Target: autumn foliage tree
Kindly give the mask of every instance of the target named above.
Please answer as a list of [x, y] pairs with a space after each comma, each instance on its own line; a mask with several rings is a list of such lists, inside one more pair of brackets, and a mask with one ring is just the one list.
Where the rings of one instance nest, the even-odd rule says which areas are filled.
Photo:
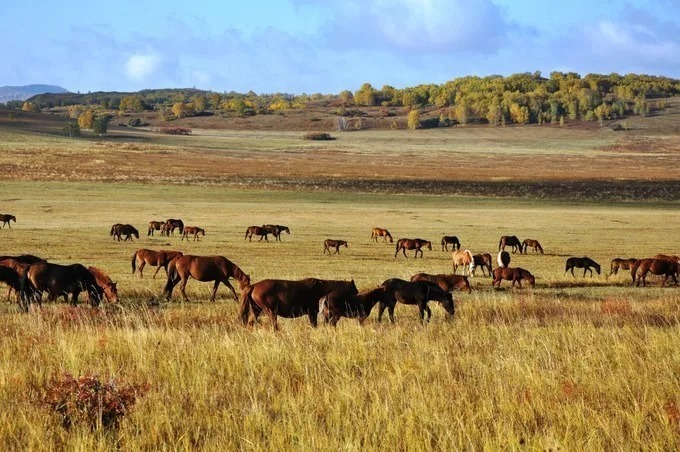
[[80, 129], [92, 129], [95, 118], [94, 111], [89, 109], [80, 114], [77, 119]]

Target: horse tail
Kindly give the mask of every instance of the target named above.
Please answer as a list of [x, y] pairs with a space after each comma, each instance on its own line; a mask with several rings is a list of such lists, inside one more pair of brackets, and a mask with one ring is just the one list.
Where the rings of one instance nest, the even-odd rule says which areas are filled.
[[169, 300], [171, 296], [173, 289], [176, 284], [177, 273], [176, 266], [176, 258], [172, 259], [168, 265], [167, 272], [167, 280], [166, 285], [164, 289], [164, 293], [167, 299]]
[[27, 312], [30, 304], [30, 300], [33, 296], [36, 290], [31, 282], [29, 277], [29, 273], [30, 267], [28, 268], [20, 278], [19, 299], [19, 306], [22, 311]]
[[537, 246], [539, 250], [542, 253], [540, 254], [544, 254], [544, 252], [542, 246], [541, 247], [540, 243], [537, 242]]
[[471, 251], [467, 249], [466, 248], [465, 252], [469, 257], [470, 261], [469, 268], [470, 276], [473, 277], [474, 277], [475, 266], [474, 257]]
[[248, 238], [248, 234], [250, 229], [248, 228], [245, 233], [245, 235], [244, 240]]
[[113, 237], [115, 226], [114, 224], [111, 228], [110, 233], [111, 237], [112, 235]]
[[239, 311], [239, 315], [244, 325], [247, 325], [251, 312], [252, 294], [253, 286], [249, 284], [242, 292], [240, 302]]
[[386, 230], [386, 234], [390, 241], [391, 244], [393, 241], [393, 239], [390, 233], [388, 233], [390, 232]]
[[500, 239], [499, 242], [498, 249], [500, 252], [502, 244], [503, 240], [504, 239]]
[[132, 270], [132, 274], [134, 274], [136, 270], [137, 251], [135, 251], [132, 256], [131, 263]]
[[634, 284], [635, 282], [637, 271], [641, 263], [642, 259], [638, 259], [633, 265], [631, 269], [631, 273], [632, 283]]

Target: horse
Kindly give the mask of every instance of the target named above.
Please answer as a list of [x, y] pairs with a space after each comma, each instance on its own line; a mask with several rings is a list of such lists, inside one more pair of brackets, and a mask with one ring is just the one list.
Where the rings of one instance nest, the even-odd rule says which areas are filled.
[[154, 280], [160, 268], [164, 268], [167, 275], [168, 271], [168, 264], [175, 258], [182, 255], [183, 253], [179, 251], [169, 250], [165, 250], [155, 251], [147, 249], [138, 249], [132, 256], [131, 264], [132, 268], [132, 274], [135, 273], [137, 265], [139, 266], [139, 270], [140, 278], [143, 278], [143, 269], [145, 265], [156, 266], [158, 267], [153, 276]]
[[334, 328], [341, 317], [353, 318], [357, 318], [361, 326], [370, 314], [370, 313], [375, 304], [386, 301], [387, 290], [383, 287], [379, 287], [374, 289], [356, 294], [352, 294], [345, 291], [335, 291], [330, 293], [321, 299], [320, 310], [325, 323], [330, 323]]
[[63, 265], [41, 262], [30, 265], [20, 283], [20, 307], [24, 312], [28, 312], [30, 302], [36, 300], [40, 305], [43, 291], [48, 291], [48, 301], [52, 301], [61, 295], [66, 299], [70, 293], [72, 305], [77, 305], [79, 293], [83, 291], [87, 292], [90, 305], [94, 307], [98, 306], [103, 296], [103, 291], [90, 271], [81, 264]]
[[235, 299], [238, 300], [234, 287], [227, 281], [230, 277], [239, 281], [241, 291], [250, 284], [250, 277], [246, 274], [235, 264], [223, 256], [209, 256], [181, 255], [172, 260], [167, 269], [168, 273], [167, 282], [164, 291], [167, 300], [169, 301], [171, 297], [173, 289], [177, 283], [181, 281], [180, 289], [185, 301], [190, 302], [185, 291], [188, 280], [192, 277], [197, 280], [203, 282], [214, 281], [214, 285], [210, 301], [214, 302], [219, 284], [222, 283], [230, 289]]
[[0, 222], [1, 220], [3, 222], [2, 226], [3, 230], [5, 225], [7, 225], [11, 230], [11, 223], [9, 222], [14, 221], [16, 224], [16, 218], [14, 215], [8, 214], [0, 214]]
[[166, 236], [173, 235], [174, 235], [174, 231], [175, 229], [179, 229], [179, 233], [183, 235], [184, 228], [184, 224], [182, 220], [180, 219], [167, 219], [166, 222], [166, 226], [165, 230]]
[[185, 226], [183, 231], [182, 240], [187, 239], [188, 242], [189, 240], [188, 235], [193, 234], [194, 238], [194, 242], [195, 241], [199, 240], [199, 234], [203, 236], [205, 236], [205, 230], [199, 227], [195, 226]]
[[417, 273], [410, 278], [411, 283], [421, 281], [430, 282], [437, 285], [443, 290], [451, 293], [454, 289], [465, 290], [469, 293], [472, 291], [467, 277], [453, 274], [438, 274], [434, 275], [425, 273]]
[[538, 240], [532, 239], [525, 239], [522, 243], [523, 251], [526, 255], [528, 251], [528, 247], [532, 247], [533, 251], [536, 253], [540, 252], [541, 254], [545, 254], [544, 253], [543, 249]]
[[498, 254], [497, 259], [497, 263], [499, 267], [508, 267], [511, 259], [510, 254], [506, 251], [500, 251]]
[[[324, 242], [324, 249], [323, 254], [326, 254], [327, 251], [329, 255], [334, 254], [339, 254], [339, 250], [341, 246], [348, 248], [348, 243], [344, 240], [326, 239]], [[335, 253], [331, 253], [331, 248], [335, 248]]]
[[271, 225], [263, 225], [263, 227], [269, 229], [271, 234], [275, 237], [276, 241], [281, 241], [281, 232], [285, 232], [290, 235], [290, 231], [288, 227], [283, 225], [273, 225], [269, 224]]
[[163, 223], [160, 229], [161, 235], [162, 236], [169, 236], [172, 229], [172, 228], [173, 227], [166, 223]]
[[518, 249], [520, 254], [522, 254], [522, 244], [517, 237], [513, 235], [514, 236], [502, 236], [499, 242], [499, 251], [504, 250], [506, 246], [511, 246], [513, 255]]
[[124, 241], [130, 240], [132, 243], [132, 234], [139, 240], [139, 233], [137, 229], [133, 226], [128, 224], [118, 224], [113, 225], [111, 229], [111, 235], [114, 236], [114, 240], [116, 239], [121, 242], [121, 236], [124, 235], [126, 236]]
[[[644, 288], [646, 285], [646, 277], [649, 272], [656, 275], [664, 275], [665, 277], [662, 282], [662, 288], [670, 276], [673, 280], [676, 286], [678, 286], [678, 280], [676, 276], [680, 273], [680, 263], [674, 262], [669, 260], [661, 259], [649, 258], [636, 261], [631, 270], [631, 274], [634, 285], [639, 286], [641, 281]], [[636, 274], [638, 278], [636, 284]]]
[[36, 256], [28, 254], [22, 254], [24, 255], [12, 256], [0, 256], [0, 260], [11, 259], [21, 263], [27, 264], [31, 264], [41, 262], [46, 262], [46, 259]]
[[596, 269], [598, 276], [601, 272], [601, 266], [593, 260], [587, 257], [571, 257], [567, 259], [565, 269], [565, 274], [571, 269], [571, 275], [575, 277], [573, 269], [576, 268], [584, 268], [583, 278], [588, 270], [593, 278], [593, 273], [591, 267]]
[[466, 249], [462, 251], [460, 250], [453, 251], [452, 256], [453, 273], [455, 274], [457, 270], [458, 266], [463, 266], [463, 274], [465, 274], [465, 267], [468, 266], [468, 275], [474, 277], [475, 265], [474, 257], [471, 251]]
[[475, 268], [481, 267], [484, 276], [487, 276], [486, 271], [487, 269], [489, 278], [492, 274], [493, 265], [492, 267], [492, 256], [488, 253], [483, 253], [481, 254], [476, 254], [473, 256], [473, 260]]
[[616, 258], [611, 261], [610, 271], [610, 275], [612, 274], [616, 275], [618, 273], [619, 269], [624, 270], [631, 270], [637, 259], [633, 258], [626, 259], [620, 258]]
[[426, 245], [429, 250], [432, 250], [431, 242], [420, 238], [412, 239], [402, 238], [397, 241], [395, 255], [395, 259], [400, 250], [402, 251], [404, 256], [407, 257], [406, 250], [411, 250], [415, 249], [414, 257], [418, 258], [416, 257], [419, 251], [423, 259], [423, 254], [422, 247]]
[[260, 242], [264, 238], [268, 243], [268, 235], [272, 232], [269, 228], [258, 226], [251, 226], [247, 228], [244, 239], [249, 239], [252, 243], [252, 236], [255, 235], [260, 236]]
[[448, 251], [448, 245], [451, 244], [452, 246], [452, 251], [455, 250], [460, 250], [461, 245], [459, 239], [455, 236], [444, 236], [441, 240], [442, 251]]
[[427, 322], [431, 317], [431, 311], [427, 304], [430, 300], [439, 302], [446, 311], [449, 318], [452, 318], [455, 312], [454, 300], [450, 292], [442, 290], [438, 285], [428, 282], [411, 282], [395, 278], [386, 280], [380, 285], [388, 291], [384, 301], [379, 302], [378, 322], [380, 322], [385, 309], [387, 308], [389, 316], [391, 322], [394, 323], [394, 310], [397, 302], [409, 305], [417, 305], [419, 309], [419, 315], [421, 322], [425, 321], [425, 313], [427, 313]]
[[656, 259], [665, 260], [672, 262], [679, 263], [680, 263], [680, 257], [675, 255], [658, 254], [652, 258]]
[[390, 243], [393, 243], [393, 239], [392, 236], [388, 230], [386, 229], [375, 227], [372, 231], [371, 236], [371, 240], [376, 242], [377, 244], [378, 240], [378, 237], [383, 237], [383, 242], [386, 243], [388, 238]]
[[148, 225], [148, 231], [147, 236], [152, 236], [154, 235], [154, 231], [161, 231], [161, 235], [163, 235], [163, 227], [165, 223], [161, 221], [150, 221]]
[[92, 275], [94, 277], [97, 284], [101, 289], [108, 302], [113, 303], [118, 303], [117, 283], [113, 282], [110, 277], [97, 267], [89, 266], [88, 270]]
[[240, 310], [239, 314], [244, 325], [252, 326], [257, 320], [260, 314], [264, 311], [269, 317], [274, 330], [278, 330], [277, 315], [286, 318], [294, 318], [307, 315], [312, 326], [316, 328], [320, 302], [321, 298], [333, 292], [357, 294], [358, 292], [354, 281], [325, 280], [313, 278], [308, 278], [298, 281], [267, 279], [263, 280], [246, 287], [241, 296]]
[[[19, 283], [21, 278], [25, 273], [30, 265], [31, 264], [21, 262], [12, 258], [8, 258], [0, 260], [0, 267], [3, 273], [0, 277], [0, 282], [5, 282], [10, 287], [7, 296], [7, 301], [10, 302], [11, 293], [14, 291], [18, 299], [19, 291]], [[3, 269], [10, 269], [14, 272], [8, 272]]]
[[535, 287], [535, 277], [528, 271], [519, 267], [512, 268], [506, 267], [498, 267], [494, 269], [493, 274], [494, 278], [492, 282], [492, 287], [496, 286], [500, 287], [502, 280], [512, 281], [512, 286], [513, 288], [516, 282], [521, 290], [521, 281], [526, 279], [531, 287]]

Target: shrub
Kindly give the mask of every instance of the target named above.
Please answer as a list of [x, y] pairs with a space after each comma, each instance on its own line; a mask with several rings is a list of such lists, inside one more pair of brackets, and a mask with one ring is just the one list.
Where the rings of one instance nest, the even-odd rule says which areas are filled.
[[128, 121], [128, 125], [132, 127], [138, 127], [143, 125], [143, 123], [141, 119], [139, 118], [133, 118]]
[[419, 110], [411, 110], [408, 114], [407, 118], [407, 122], [409, 129], [413, 129], [414, 130], [420, 127], [420, 114]]
[[438, 117], [433, 117], [435, 118], [428, 118], [420, 120], [419, 128], [426, 129], [439, 127], [439, 122], [440, 122]]
[[331, 133], [323, 132], [310, 132], [306, 134], [302, 137], [306, 140], [314, 140], [319, 141], [328, 140], [332, 140], [336, 139], [329, 134]]
[[161, 133], [175, 135], [189, 135], [193, 132], [190, 128], [182, 127], [161, 127], [157, 130]]

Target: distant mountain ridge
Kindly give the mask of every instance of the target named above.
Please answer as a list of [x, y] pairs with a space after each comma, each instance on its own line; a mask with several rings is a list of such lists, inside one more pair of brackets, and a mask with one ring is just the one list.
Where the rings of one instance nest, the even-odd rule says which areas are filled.
[[9, 101], [22, 101], [39, 94], [50, 93], [68, 93], [68, 91], [62, 87], [54, 85], [34, 84], [29, 85], [19, 86], [4, 86], [0, 87], [0, 103], [5, 103]]

